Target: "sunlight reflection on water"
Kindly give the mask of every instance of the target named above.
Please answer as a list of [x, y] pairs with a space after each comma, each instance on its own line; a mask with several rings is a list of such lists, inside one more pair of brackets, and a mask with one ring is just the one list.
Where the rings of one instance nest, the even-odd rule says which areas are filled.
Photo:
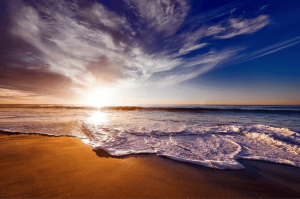
[[91, 116], [86, 119], [87, 122], [92, 124], [97, 125], [103, 124], [107, 122], [107, 114], [99, 111], [95, 112], [91, 115]]

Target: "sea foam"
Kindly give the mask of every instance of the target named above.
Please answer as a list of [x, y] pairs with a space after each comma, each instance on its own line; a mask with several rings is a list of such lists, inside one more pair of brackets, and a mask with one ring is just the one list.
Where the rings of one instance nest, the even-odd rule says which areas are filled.
[[[81, 138], [85, 144], [89, 145], [95, 150], [104, 150], [112, 156], [121, 156], [133, 154], [151, 153], [170, 158], [176, 160], [218, 169], [242, 169], [245, 167], [237, 160], [244, 159], [261, 160], [300, 167], [300, 134], [288, 128], [274, 126], [252, 122], [257, 120], [268, 123], [266, 113], [238, 113], [214, 113], [155, 111], [136, 110], [122, 111], [117, 110], [99, 111], [81, 109], [59, 110], [51, 110], [43, 111], [34, 109], [13, 109], [1, 110], [0, 125], [0, 131], [8, 133], [17, 133], [42, 134], [52, 136], [69, 136]], [[298, 116], [288, 116], [296, 125]], [[276, 119], [286, 120], [286, 116], [282, 115]]]

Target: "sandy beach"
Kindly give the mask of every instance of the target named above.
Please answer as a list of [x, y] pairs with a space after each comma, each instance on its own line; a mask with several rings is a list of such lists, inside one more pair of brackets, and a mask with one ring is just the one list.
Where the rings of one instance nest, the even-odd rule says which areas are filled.
[[281, 197], [300, 197], [300, 169], [295, 167], [265, 162], [241, 160], [246, 170], [232, 170], [222, 171], [185, 163], [178, 162], [151, 154], [129, 156], [116, 158], [110, 156], [104, 151], [92, 151], [91, 147], [84, 144], [79, 138], [63, 137], [52, 137], [36, 135], [12, 135], [0, 134], [0, 198], [18, 197], [31, 198], [93, 198], [113, 197], [122, 198], [140, 198], [145, 197], [149, 198], [162, 197], [216, 197], [220, 198], [229, 197], [266, 197], [270, 198]]

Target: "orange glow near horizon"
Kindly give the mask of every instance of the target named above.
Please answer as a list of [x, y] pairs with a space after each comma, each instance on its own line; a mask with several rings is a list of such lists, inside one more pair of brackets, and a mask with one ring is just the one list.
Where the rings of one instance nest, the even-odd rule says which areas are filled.
[[[95, 87], [86, 92], [82, 92], [80, 98], [80, 95], [74, 95], [69, 97], [68, 99], [56, 97], [52, 97], [40, 95], [34, 95], [33, 93], [17, 91], [8, 89], [0, 89], [0, 104], [78, 104], [97, 107], [110, 106], [132, 106], [136, 105], [140, 106], [145, 105], [211, 105], [300, 105], [300, 100], [296, 98], [294, 99], [267, 98], [257, 99], [261, 96], [245, 99], [238, 99], [240, 100], [232, 99], [221, 99], [217, 97], [210, 99], [203, 100], [199, 99], [190, 100], [176, 99], [176, 97], [173, 99], [168, 98], [166, 99], [158, 99], [154, 96], [146, 99], [142, 97], [133, 98], [126, 95], [126, 90], [116, 90], [111, 88], [99, 87]], [[239, 97], [237, 94], [235, 98]]]

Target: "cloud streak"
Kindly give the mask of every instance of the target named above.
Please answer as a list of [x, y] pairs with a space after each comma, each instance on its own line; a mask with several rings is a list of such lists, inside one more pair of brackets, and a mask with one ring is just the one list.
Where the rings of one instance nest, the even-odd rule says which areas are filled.
[[247, 19], [237, 18], [229, 19], [229, 22], [230, 26], [226, 29], [229, 29], [230, 30], [226, 33], [222, 35], [217, 35], [216, 38], [225, 39], [231, 38], [240, 35], [250, 34], [254, 33], [268, 25], [270, 23], [270, 19], [269, 16], [265, 15], [261, 15], [257, 17], [252, 19]]
[[[248, 46], [237, 46], [223, 45], [219, 48], [218, 42], [222, 42], [236, 38], [241, 35], [249, 36], [258, 32], [270, 24], [272, 18], [266, 14], [255, 15], [250, 17], [238, 14], [239, 4], [232, 4], [191, 17], [192, 8], [189, 1], [166, 0], [150, 1], [128, 0], [124, 1], [125, 8], [113, 7], [95, 2], [86, 3], [80, 0], [75, 0], [70, 2], [57, 0], [47, 1], [16, 1], [11, 2], [10, 22], [10, 31], [11, 37], [21, 39], [26, 45], [19, 50], [9, 54], [19, 62], [9, 62], [5, 63], [8, 78], [2, 78], [2, 85], [11, 84], [17, 90], [21, 88], [9, 81], [9, 70], [14, 67], [19, 71], [35, 74], [41, 71], [47, 78], [52, 75], [61, 81], [68, 81], [68, 90], [80, 93], [90, 87], [99, 85], [117, 87], [141, 87], [147, 85], [153, 85], [161, 87], [170, 86], [196, 77], [221, 66], [228, 65]], [[294, 40], [289, 42], [276, 45], [260, 51], [253, 55], [253, 59], [295, 44], [300, 40]], [[32, 86], [26, 79], [23, 84]], [[125, 12], [116, 12], [122, 8]], [[48, 94], [53, 94], [49, 90]]]
[[280, 42], [277, 43], [262, 49], [252, 54], [251, 57], [246, 60], [247, 61], [248, 61], [265, 56], [276, 52], [284, 49], [295, 45], [299, 43], [300, 43], [300, 36], [293, 38], [286, 41]]

